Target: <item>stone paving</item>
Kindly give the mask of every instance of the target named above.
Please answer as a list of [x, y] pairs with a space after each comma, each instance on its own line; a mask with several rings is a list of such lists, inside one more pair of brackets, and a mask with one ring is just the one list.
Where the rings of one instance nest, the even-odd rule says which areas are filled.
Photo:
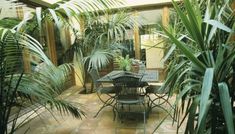
[[[143, 134], [143, 129], [138, 128], [143, 124], [141, 120], [132, 122], [128, 122], [128, 124], [123, 125], [129, 128], [121, 128], [116, 131], [115, 130], [116, 127], [124, 124], [113, 120], [113, 113], [111, 107], [103, 109], [100, 113], [96, 118], [93, 117], [102, 105], [96, 94], [97, 93], [87, 94], [79, 94], [79, 87], [72, 87], [64, 92], [62, 97], [70, 101], [80, 103], [87, 114], [87, 117], [84, 117], [82, 120], [73, 118], [71, 115], [65, 115], [61, 116], [58, 111], [54, 110], [53, 113], [54, 116], [45, 110], [41, 110], [41, 114], [33, 119], [28, 123], [26, 124], [15, 133], [18, 134], [22, 134], [28, 129], [27, 133], [30, 134], [116, 134], [114, 133], [121, 134]], [[154, 133], [153, 131], [156, 127], [162, 120], [166, 116], [166, 112], [158, 108], [154, 108], [150, 114], [147, 120], [146, 129], [146, 134], [176, 134], [176, 125], [172, 126], [172, 120], [169, 116]], [[179, 134], [183, 133], [183, 128], [180, 128]]]

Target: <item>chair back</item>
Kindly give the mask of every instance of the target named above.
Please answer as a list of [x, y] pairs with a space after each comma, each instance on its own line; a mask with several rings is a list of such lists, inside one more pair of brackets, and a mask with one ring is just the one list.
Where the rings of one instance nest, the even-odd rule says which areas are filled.
[[141, 78], [130, 75], [124, 75], [113, 79], [113, 83], [115, 87], [116, 93], [119, 94], [136, 94], [137, 88], [141, 86], [139, 86], [140, 84], [140, 80]]

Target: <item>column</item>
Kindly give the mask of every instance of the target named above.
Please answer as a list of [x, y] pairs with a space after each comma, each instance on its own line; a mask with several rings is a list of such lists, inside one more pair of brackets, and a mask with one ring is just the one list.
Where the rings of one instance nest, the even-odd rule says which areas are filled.
[[[169, 15], [170, 15], [169, 11], [169, 7], [165, 6], [163, 7], [162, 18], [162, 24], [165, 28], [166, 27], [169, 25]], [[159, 71], [160, 80], [164, 80], [166, 76], [166, 74], [164, 70], [164, 68], [160, 70]], [[163, 49], [162, 51], [164, 51]], [[163, 45], [164, 47], [164, 44]]]
[[[135, 58], [137, 59], [141, 59], [141, 50], [140, 41], [139, 28], [137, 22], [134, 26], [134, 38], [133, 36], [134, 40], [133, 39], [134, 43], [135, 53]], [[134, 15], [137, 20], [138, 17], [138, 13], [139, 12], [135, 11]]]
[[162, 20], [162, 25], [165, 27], [167, 27], [169, 23], [169, 7], [165, 6], [163, 7]]
[[[73, 72], [74, 74], [74, 84], [77, 86], [83, 86], [84, 88], [85, 79], [84, 81], [85, 77], [83, 75], [83, 71], [81, 66], [83, 66], [83, 64], [81, 63], [79, 67], [78, 63], [77, 66], [76, 65]], [[79, 20], [80, 20], [79, 25], [81, 34], [80, 36], [84, 37], [85, 27], [85, 23], [84, 18], [80, 17]], [[76, 64], [76, 62], [82, 62], [83, 61], [76, 61], [81, 59], [77, 59], [75, 56], [75, 53], [74, 56], [74, 64]], [[75, 22], [77, 22], [76, 20]]]
[[48, 55], [50, 59], [54, 65], [57, 65], [57, 57], [56, 48], [55, 39], [54, 28], [54, 24], [51, 22], [47, 21], [45, 25], [46, 27], [46, 42], [48, 50]]
[[[31, 72], [30, 57], [29, 50], [26, 48], [24, 48], [22, 54], [23, 52], [23, 57], [24, 71], [26, 73], [30, 73]], [[23, 7], [16, 7], [16, 11], [17, 17], [21, 20], [22, 20], [24, 15], [23, 11]]]

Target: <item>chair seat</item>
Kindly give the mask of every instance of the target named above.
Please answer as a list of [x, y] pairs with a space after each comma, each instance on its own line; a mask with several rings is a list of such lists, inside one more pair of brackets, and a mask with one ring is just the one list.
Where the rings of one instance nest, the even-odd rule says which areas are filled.
[[106, 94], [114, 94], [115, 92], [115, 88], [112, 86], [108, 86], [110, 87], [101, 87], [97, 88], [97, 90], [99, 93]]
[[148, 83], [146, 82], [140, 82], [139, 86], [142, 87], [148, 86]]
[[149, 93], [158, 94], [163, 94], [167, 92], [166, 90], [160, 90], [160, 87], [162, 86], [158, 85], [150, 85], [145, 89], [147, 94]]
[[144, 101], [144, 96], [130, 96], [127, 95], [123, 96], [118, 96], [117, 101], [118, 103], [127, 104], [134, 104], [143, 103]]

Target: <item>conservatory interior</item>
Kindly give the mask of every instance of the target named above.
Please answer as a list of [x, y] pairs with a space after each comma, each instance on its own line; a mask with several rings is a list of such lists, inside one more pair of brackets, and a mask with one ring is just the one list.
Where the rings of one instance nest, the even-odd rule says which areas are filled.
[[0, 70], [1, 81], [0, 86], [0, 134], [7, 134], [99, 134], [166, 134], [180, 133], [200, 134], [204, 133], [215, 134], [235, 134], [235, 123], [235, 10], [235, 2], [231, 0], [0, 0], [0, 59], [1, 63]]

